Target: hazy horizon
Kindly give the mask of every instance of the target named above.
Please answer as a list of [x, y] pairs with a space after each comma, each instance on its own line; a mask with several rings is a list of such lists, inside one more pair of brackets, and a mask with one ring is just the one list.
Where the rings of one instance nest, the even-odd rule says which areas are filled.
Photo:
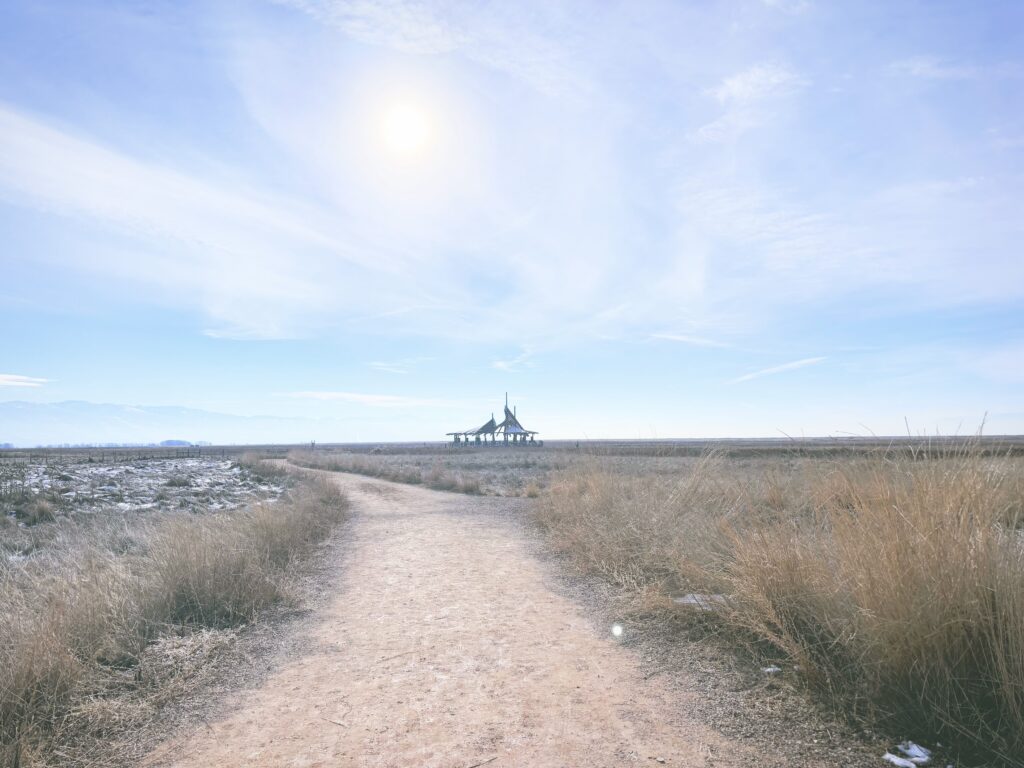
[[[216, 446], [241, 445], [308, 445], [311, 441], [321, 445], [366, 444], [439, 443], [450, 440], [440, 426], [431, 431], [430, 425], [442, 423], [436, 418], [417, 419], [390, 433], [378, 425], [361, 423], [352, 419], [286, 418], [265, 414], [245, 416], [172, 406], [148, 406], [90, 403], [83, 401], [67, 401], [52, 403], [31, 403], [23, 401], [0, 402], [0, 423], [4, 424], [5, 432], [0, 447], [20, 448], [155, 445], [170, 439]], [[777, 433], [753, 435], [640, 433], [632, 435], [592, 433], [577, 434], [548, 432], [537, 436], [548, 442], [597, 441], [758, 441], [843, 440], [847, 439], [886, 440], [949, 438], [973, 438], [979, 434], [980, 425], [963, 425], [949, 433], [914, 431], [908, 422], [903, 433], [877, 433], [864, 430], [858, 433], [806, 434]], [[987, 438], [1014, 437], [1011, 433], [1000, 434], [986, 428], [981, 433]], [[463, 429], [480, 426], [474, 423], [461, 425]]]
[[[1024, 434], [1024, 101], [1024, 4], [799, 1], [493, 4], [322, 0], [156, 4], [41, 1], [0, 8], [0, 322], [0, 443], [134, 442], [133, 435], [243, 443], [436, 440], [499, 413], [507, 391], [525, 425], [547, 439], [825, 436], [975, 433]], [[100, 408], [181, 408], [217, 416], [126, 415]], [[88, 416], [57, 413], [67, 402], [92, 403]]]

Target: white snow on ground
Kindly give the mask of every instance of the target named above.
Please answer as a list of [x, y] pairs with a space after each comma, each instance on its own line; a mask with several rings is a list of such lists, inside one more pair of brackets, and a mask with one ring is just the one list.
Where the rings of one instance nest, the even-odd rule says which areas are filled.
[[31, 463], [18, 469], [28, 494], [41, 495], [56, 503], [59, 512], [90, 512], [114, 508], [124, 510], [167, 510], [190, 509], [214, 511], [234, 508], [258, 499], [274, 499], [285, 490], [282, 485], [259, 478], [229, 460], [208, 458], [169, 458], [115, 463]]

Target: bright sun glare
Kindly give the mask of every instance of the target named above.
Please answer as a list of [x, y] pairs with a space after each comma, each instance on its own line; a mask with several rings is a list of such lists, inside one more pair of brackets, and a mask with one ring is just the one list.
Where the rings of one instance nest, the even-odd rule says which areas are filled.
[[413, 155], [422, 151], [431, 139], [431, 123], [426, 112], [417, 105], [410, 103], [397, 103], [388, 108], [383, 117], [383, 135], [386, 146], [393, 153], [399, 155]]

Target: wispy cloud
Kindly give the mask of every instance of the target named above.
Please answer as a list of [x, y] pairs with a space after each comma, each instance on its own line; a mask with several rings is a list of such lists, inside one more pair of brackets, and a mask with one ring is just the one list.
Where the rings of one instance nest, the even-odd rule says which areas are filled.
[[784, 65], [770, 62], [756, 65], [724, 79], [718, 86], [709, 89], [708, 93], [723, 104], [747, 104], [774, 97], [795, 93], [807, 85], [810, 81]]
[[748, 110], [733, 110], [712, 121], [701, 126], [693, 133], [692, 137], [695, 142], [703, 144], [721, 144], [736, 140], [743, 134], [757, 126], [760, 121]]
[[447, 401], [435, 399], [404, 396], [336, 391], [298, 391], [283, 394], [284, 396], [293, 398], [326, 401], [340, 401], [373, 407], [394, 408], [408, 408], [428, 406], [452, 405]]
[[382, 46], [413, 54], [459, 54], [474, 62], [519, 77], [545, 93], [567, 95], [580, 88], [589, 89], [588, 81], [573, 63], [575, 56], [566, 41], [572, 39], [571, 30], [566, 28], [559, 34], [545, 34], [539, 30], [564, 25], [564, 17], [556, 12], [546, 12], [543, 6], [535, 7], [532, 14], [517, 13], [514, 7], [497, 4], [453, 3], [432, 4], [411, 0], [362, 0], [358, 2], [343, 0], [277, 0], [280, 4], [293, 7], [361, 42]]
[[986, 134], [989, 138], [992, 146], [1001, 150], [1012, 150], [1024, 147], [1024, 133], [1014, 130], [1008, 130], [1004, 128], [991, 128], [986, 131]]
[[50, 379], [25, 376], [13, 374], [0, 374], [0, 386], [17, 387], [28, 387], [35, 388], [51, 382]]
[[701, 337], [683, 334], [665, 333], [654, 333], [651, 338], [672, 341], [693, 346], [715, 348], [726, 348], [732, 346], [726, 343]]
[[753, 372], [728, 381], [732, 384], [740, 383], [762, 377], [799, 369], [820, 363], [827, 359], [826, 357], [813, 357], [799, 360], [768, 368]]
[[[815, 267], [826, 268], [848, 257], [852, 246], [848, 244], [842, 221], [833, 216], [786, 202], [784, 194], [756, 187], [725, 185], [709, 179], [691, 181], [678, 190], [679, 213], [686, 218], [692, 230], [705, 233], [724, 243], [739, 244], [761, 264], [747, 263], [742, 269], [765, 268], [774, 271], [787, 268], [807, 269], [803, 282], [812, 274]], [[830, 260], [823, 260], [823, 254], [830, 254]]]
[[269, 319], [257, 325], [251, 322], [237, 323], [226, 323], [216, 327], [204, 329], [201, 334], [209, 338], [242, 341], [275, 340], [290, 340], [298, 338], [302, 335], [289, 325], [287, 321], [280, 322]]
[[782, 11], [786, 13], [797, 14], [807, 11], [814, 6], [810, 0], [762, 0], [763, 4], [771, 8]]
[[915, 56], [890, 63], [888, 69], [892, 74], [919, 78], [929, 80], [970, 80], [985, 77], [1003, 78], [1024, 76], [1024, 68], [1014, 63], [1003, 63], [992, 65], [980, 65], [962, 62], [954, 62], [931, 56]]
[[496, 360], [492, 362], [492, 367], [498, 370], [509, 372], [515, 372], [521, 370], [525, 367], [532, 367], [531, 358], [534, 352], [530, 349], [524, 349], [519, 355], [513, 358], [505, 360]]
[[706, 90], [706, 94], [712, 97], [726, 108], [725, 114], [698, 128], [692, 135], [692, 139], [699, 143], [722, 143], [735, 140], [743, 134], [764, 122], [769, 114], [768, 106], [777, 100], [794, 95], [803, 89], [810, 83], [809, 79], [782, 64], [769, 62], [756, 65], [728, 77], [716, 86]]
[[408, 374], [408, 367], [399, 363], [392, 363], [377, 361], [368, 363], [369, 367], [375, 370], [388, 373], [403, 375]]
[[424, 3], [399, 0], [364, 0], [360, 2], [344, 2], [340, 0], [278, 0], [279, 4], [293, 7], [306, 13], [321, 22], [338, 28], [350, 35], [365, 42], [392, 47], [409, 53], [424, 54], [450, 53], [464, 43], [465, 37], [454, 14]]
[[[240, 153], [206, 161], [184, 126], [119, 145], [89, 132], [118, 123], [98, 100], [88, 118], [76, 123], [73, 108], [51, 105], [64, 123], [0, 103], [0, 197], [66, 221], [115, 232], [81, 238], [82, 248], [105, 252], [103, 257], [43, 248], [24, 257], [99, 273], [120, 288], [150, 287], [136, 298], [200, 313], [208, 336], [233, 339], [278, 339], [351, 331], [490, 342], [481, 364], [510, 372], [530, 364], [517, 345], [606, 337], [644, 339], [665, 328], [716, 328], [733, 338], [776, 307], [794, 313], [824, 297], [835, 304], [856, 291], [882, 286], [889, 292], [913, 284], [912, 296], [962, 300], [963, 286], [1019, 299], [1021, 262], [1013, 248], [1019, 180], [975, 190], [975, 199], [907, 210], [867, 199], [881, 179], [906, 182], [913, 168], [944, 168], [921, 158], [950, 156], [924, 148], [912, 164], [893, 155], [890, 174], [870, 174], [837, 149], [879, 123], [881, 113], [867, 112], [836, 123], [819, 87], [841, 76], [802, 50], [760, 38], [772, 31], [740, 30], [728, 53], [703, 37], [726, 17], [715, 4], [673, 11], [668, 4], [640, 13], [614, 5], [595, 15], [576, 4], [515, 5], [378, 0], [280, 0], [297, 8], [291, 26], [297, 36], [229, 35], [231, 83], [268, 140], [266, 156], [286, 161], [294, 173], [278, 176], [276, 162], [226, 168]], [[452, 184], [460, 202], [438, 206], [456, 218], [396, 215], [392, 198], [367, 194], [358, 170], [385, 177], [371, 154], [364, 167], [339, 160], [346, 152], [364, 156], [362, 145], [339, 132], [377, 80], [363, 78], [385, 60], [396, 66], [394, 80], [425, 83], [423, 97], [461, 146], [483, 146], [464, 188], [446, 159], [436, 185], [414, 189], [402, 203], [419, 215]], [[509, 71], [536, 83], [571, 73], [601, 84], [602, 96], [570, 105], [541, 98]], [[802, 117], [770, 140], [720, 152], [705, 144], [727, 142], [779, 119], [799, 104]], [[956, 63], [966, 52], [949, 49], [954, 63], [921, 57], [901, 66], [920, 77], [964, 77], [979, 67]], [[335, 33], [412, 55], [390, 58], [378, 50], [311, 44]], [[397, 377], [408, 371], [403, 346], [364, 366]], [[323, 87], [293, 87], [307, 72], [331, 74]], [[805, 152], [817, 159], [794, 175], [784, 159]], [[795, 10], [808, 6], [798, 0], [764, 0], [772, 8]], [[846, 172], [853, 175], [825, 196], [814, 192]], [[982, 177], [987, 171], [965, 162], [960, 174]], [[879, 62], [874, 50], [861, 52], [877, 75]], [[252, 129], [241, 122], [217, 126], [220, 131]], [[789, 22], [770, 13], [773, 30]], [[1001, 122], [1016, 130], [1013, 110]], [[190, 146], [177, 163], [174, 146]], [[265, 16], [281, 20], [280, 7]]]
[[[686, 227], [688, 250], [716, 255], [713, 265], [718, 282], [727, 281], [735, 296], [744, 302], [731, 308], [751, 322], [753, 306], [762, 308], [803, 305], [859, 291], [915, 286], [910, 300], [921, 307], [1020, 297], [1024, 281], [1024, 264], [1008, 244], [1020, 230], [1019, 216], [1014, 207], [1021, 183], [979, 176], [909, 180], [876, 190], [872, 195], [847, 201], [845, 208], [832, 208], [792, 193], [789, 189], [756, 183], [730, 185], [710, 176], [690, 178], [678, 188], [676, 197], [681, 226]], [[971, 259], [968, 254], [985, 251], [986, 259]]]
[[413, 357], [390, 361], [372, 361], [367, 364], [371, 369], [383, 372], [402, 375], [408, 374], [411, 369], [420, 364], [433, 359], [428, 357]]
[[[294, 334], [297, 319], [328, 311], [338, 300], [326, 284], [346, 284], [340, 278], [355, 271], [388, 272], [392, 269], [385, 253], [358, 248], [332, 230], [328, 216], [294, 201], [261, 195], [242, 185], [228, 184], [137, 159], [51, 125], [39, 118], [0, 103], [0, 196], [70, 219], [87, 219], [134, 239], [145, 251], [144, 259], [134, 247], [119, 253], [108, 249], [94, 258], [78, 257], [72, 264], [152, 287], [158, 295], [176, 295], [199, 306], [215, 324], [207, 335], [236, 338], [280, 338]], [[345, 298], [358, 307], [357, 292]]]

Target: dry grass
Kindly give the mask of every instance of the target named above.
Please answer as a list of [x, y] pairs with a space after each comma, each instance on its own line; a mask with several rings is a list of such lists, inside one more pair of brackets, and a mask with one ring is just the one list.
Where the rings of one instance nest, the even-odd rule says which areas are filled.
[[1024, 472], [1019, 461], [982, 456], [969, 449], [936, 455], [926, 451], [832, 461], [811, 460], [745, 473], [718, 457], [710, 457], [679, 477], [624, 476], [595, 465], [559, 475], [535, 511], [540, 525], [582, 566], [628, 588], [720, 592], [729, 596], [721, 621], [789, 656], [813, 688], [822, 692], [849, 715], [910, 730], [919, 739], [933, 738], [1006, 758], [1024, 753], [1024, 542], [1021, 530]]
[[14, 517], [26, 525], [31, 526], [54, 521], [55, 517], [55, 502], [44, 496], [26, 497], [13, 506]]
[[475, 495], [483, 494], [480, 480], [471, 473], [452, 472], [441, 459], [434, 458], [427, 468], [392, 463], [384, 457], [338, 453], [317, 453], [306, 451], [292, 451], [288, 457], [289, 462], [299, 467], [358, 474], [401, 483], [423, 485], [433, 489]]
[[261, 453], [253, 451], [248, 451], [239, 457], [238, 463], [254, 474], [267, 480], [282, 481], [286, 482], [290, 480], [288, 468], [284, 463], [271, 460]]
[[742, 491], [724, 479], [720, 457], [708, 456], [690, 473], [674, 477], [656, 476], [626, 476], [599, 463], [582, 464], [555, 477], [547, 495], [542, 498], [535, 509], [536, 520], [553, 539], [556, 546], [571, 555], [582, 569], [602, 575], [617, 584], [635, 590], [657, 585], [668, 591], [717, 588], [722, 581], [722, 558], [729, 551], [730, 534], [745, 512]]
[[332, 484], [305, 484], [280, 503], [259, 505], [218, 516], [179, 515], [173, 519], [130, 524], [115, 515], [86, 529], [71, 526], [52, 541], [43, 556], [0, 569], [0, 765], [46, 765], [66, 762], [55, 757], [61, 744], [73, 742], [84, 728], [115, 734], [134, 716], [123, 704], [146, 693], [138, 707], [150, 707], [167, 692], [145, 663], [154, 642], [206, 628], [236, 627], [255, 618], [260, 611], [286, 596], [291, 561], [308, 553], [346, 515], [347, 501]]

